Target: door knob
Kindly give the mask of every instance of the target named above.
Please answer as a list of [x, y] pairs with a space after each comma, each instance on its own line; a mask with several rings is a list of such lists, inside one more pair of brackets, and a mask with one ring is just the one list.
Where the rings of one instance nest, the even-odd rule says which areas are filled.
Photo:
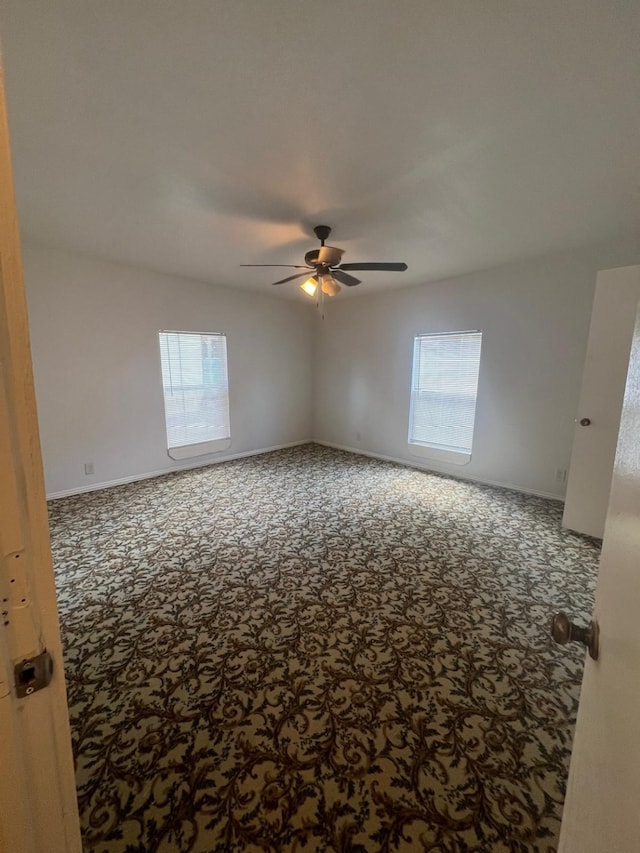
[[590, 418], [585, 417], [580, 420], [580, 425], [584, 427], [588, 426], [592, 423], [591, 422]]
[[594, 660], [598, 660], [599, 650], [599, 629], [596, 621], [591, 621], [587, 627], [578, 626], [571, 622], [565, 613], [561, 612], [553, 616], [551, 627], [551, 634], [555, 642], [563, 645], [571, 641], [577, 641], [583, 643], [589, 651], [590, 657]]

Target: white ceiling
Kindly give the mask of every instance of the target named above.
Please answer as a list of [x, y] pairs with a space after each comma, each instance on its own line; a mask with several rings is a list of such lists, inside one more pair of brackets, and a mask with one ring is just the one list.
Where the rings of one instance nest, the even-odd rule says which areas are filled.
[[240, 263], [301, 263], [305, 251], [317, 245], [312, 226], [324, 222], [334, 228], [330, 243], [346, 249], [344, 261], [377, 260], [407, 261], [407, 273], [362, 273], [363, 285], [351, 293], [416, 284], [554, 250], [640, 233], [640, 4], [634, 0], [315, 0], [2, 0], [0, 19], [19, 210], [24, 233], [43, 242], [186, 277], [283, 296], [301, 295], [295, 284], [269, 287], [288, 270], [242, 269]]

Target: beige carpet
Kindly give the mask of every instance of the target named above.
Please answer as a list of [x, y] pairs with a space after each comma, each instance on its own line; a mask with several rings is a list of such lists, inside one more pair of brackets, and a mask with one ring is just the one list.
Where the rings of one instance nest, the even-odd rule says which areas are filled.
[[312, 445], [56, 501], [50, 509], [85, 851], [119, 853], [246, 851], [554, 851], [556, 845], [583, 663], [580, 647], [556, 647], [549, 638], [549, 616], [559, 608], [585, 621], [591, 609], [598, 556], [597, 543], [561, 530], [561, 504], [449, 479]]

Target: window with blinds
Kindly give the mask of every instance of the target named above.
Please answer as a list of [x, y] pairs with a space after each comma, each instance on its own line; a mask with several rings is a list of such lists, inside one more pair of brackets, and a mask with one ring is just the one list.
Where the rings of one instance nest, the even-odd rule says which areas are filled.
[[482, 334], [478, 331], [416, 336], [414, 342], [413, 369], [410, 416], [409, 423], [409, 443], [452, 453], [471, 455], [476, 405]]
[[230, 432], [226, 337], [222, 334], [161, 331], [159, 336], [167, 437], [169, 455], [175, 458], [185, 458], [217, 451], [230, 445]]

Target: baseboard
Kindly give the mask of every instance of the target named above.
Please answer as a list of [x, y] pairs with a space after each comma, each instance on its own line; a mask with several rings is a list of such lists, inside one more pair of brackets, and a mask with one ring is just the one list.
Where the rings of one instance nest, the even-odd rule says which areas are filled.
[[453, 479], [459, 479], [509, 490], [554, 500], [564, 503], [564, 496], [526, 488], [514, 484], [479, 478], [443, 470], [419, 462], [366, 451], [360, 448], [356, 448], [325, 441], [314, 439], [313, 443], [355, 454], [399, 464], [403, 466], [431, 472], [444, 475]]
[[213, 460], [201, 461], [192, 461], [186, 464], [173, 466], [160, 470], [149, 472], [75, 488], [50, 493], [46, 495], [47, 500], [53, 500], [78, 494], [100, 490], [182, 471], [186, 471], [247, 457], [254, 456], [302, 445], [315, 443], [310, 439], [278, 445], [221, 456]]
[[100, 490], [182, 471], [186, 471], [230, 461], [312, 443], [367, 457], [395, 463], [403, 466], [445, 475], [455, 479], [470, 481], [563, 502], [564, 496], [526, 488], [518, 485], [453, 473], [414, 461], [372, 452], [358, 448], [316, 439], [308, 439], [222, 456], [213, 460], [193, 462], [182, 465], [176, 465], [159, 470], [55, 492], [46, 494], [47, 500], [53, 500], [74, 495]]

